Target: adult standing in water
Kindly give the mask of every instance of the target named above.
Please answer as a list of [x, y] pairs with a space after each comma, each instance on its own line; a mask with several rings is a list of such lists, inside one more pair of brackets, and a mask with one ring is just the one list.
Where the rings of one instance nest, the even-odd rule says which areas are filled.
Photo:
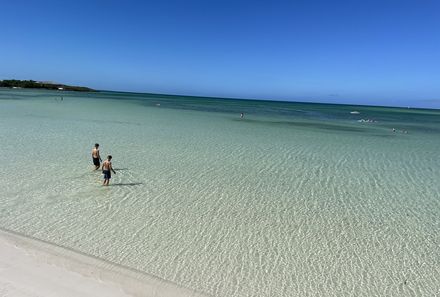
[[111, 171], [115, 174], [117, 173], [113, 170], [111, 161], [112, 157], [111, 155], [108, 155], [107, 160], [104, 161], [102, 165], [102, 171], [104, 175], [104, 179], [103, 186], [107, 186], [109, 185], [109, 181], [111, 178]]
[[100, 167], [100, 162], [102, 162], [102, 160], [100, 156], [99, 149], [99, 145], [100, 144], [96, 143], [94, 148], [92, 150], [92, 157], [93, 163], [95, 167], [95, 170], [98, 170]]

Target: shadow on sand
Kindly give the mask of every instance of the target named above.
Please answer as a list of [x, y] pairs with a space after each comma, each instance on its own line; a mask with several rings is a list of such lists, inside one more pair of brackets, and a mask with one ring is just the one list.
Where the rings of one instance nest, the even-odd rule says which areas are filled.
[[108, 186], [135, 186], [144, 184], [145, 183], [138, 182], [136, 183], [123, 183], [111, 184]]

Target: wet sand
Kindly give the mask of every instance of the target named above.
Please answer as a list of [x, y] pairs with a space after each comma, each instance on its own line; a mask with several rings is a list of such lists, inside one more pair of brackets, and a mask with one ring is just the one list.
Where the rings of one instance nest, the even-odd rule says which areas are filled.
[[155, 277], [143, 274], [91, 257], [41, 241], [28, 238], [6, 231], [0, 230], [0, 296], [7, 297], [34, 297], [43, 296], [74, 297], [80, 296], [87, 297], [103, 296], [110, 297], [147, 296], [156, 296], [173, 297], [178, 296], [199, 297], [206, 296]]

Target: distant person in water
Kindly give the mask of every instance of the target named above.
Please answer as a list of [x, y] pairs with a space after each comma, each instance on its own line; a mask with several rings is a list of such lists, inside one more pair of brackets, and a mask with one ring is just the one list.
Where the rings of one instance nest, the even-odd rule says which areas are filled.
[[244, 113], [240, 113], [240, 118], [244, 118]]
[[94, 148], [92, 150], [92, 157], [93, 163], [95, 167], [95, 170], [98, 170], [100, 167], [100, 162], [102, 162], [102, 160], [100, 156], [99, 149], [99, 145], [100, 144], [96, 143]]
[[104, 175], [104, 180], [103, 185], [108, 187], [109, 181], [111, 178], [111, 173], [112, 171], [115, 175], [116, 173], [112, 167], [112, 163], [111, 162], [112, 156], [110, 155], [108, 155], [107, 160], [104, 161], [102, 165], [102, 171]]

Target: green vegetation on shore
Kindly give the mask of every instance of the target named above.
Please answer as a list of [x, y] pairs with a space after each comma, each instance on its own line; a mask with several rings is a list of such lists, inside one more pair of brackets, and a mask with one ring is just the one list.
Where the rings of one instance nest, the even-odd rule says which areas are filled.
[[71, 86], [62, 84], [47, 82], [40, 82], [32, 80], [0, 80], [0, 87], [19, 88], [27, 88], [44, 89], [57, 90], [76, 91], [91, 92], [96, 91], [90, 88], [78, 86]]

